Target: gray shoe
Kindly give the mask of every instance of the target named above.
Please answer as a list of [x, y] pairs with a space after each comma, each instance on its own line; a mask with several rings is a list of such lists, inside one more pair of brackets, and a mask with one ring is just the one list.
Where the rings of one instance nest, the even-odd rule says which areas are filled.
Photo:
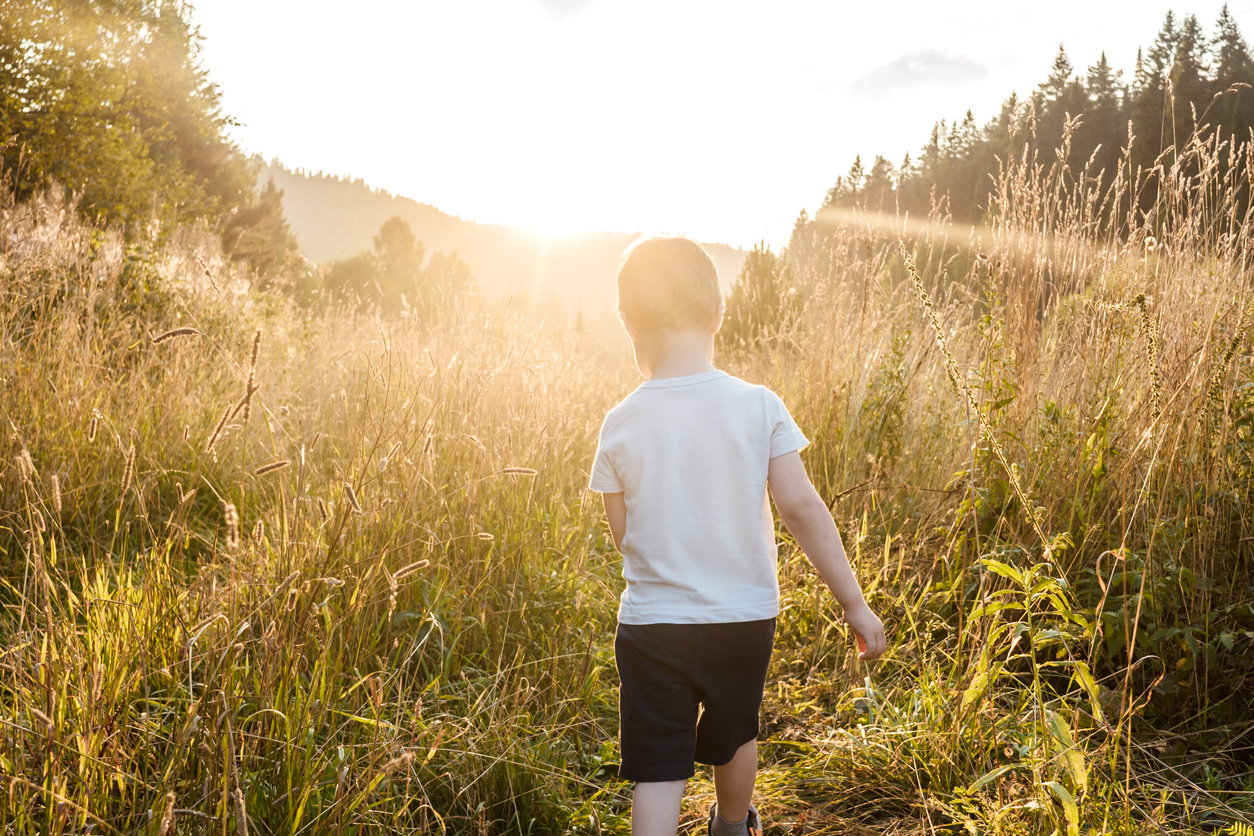
[[[744, 824], [748, 836], [762, 836], [762, 830], [759, 816], [755, 808], [751, 804]], [[717, 814], [717, 804], [713, 803], [709, 811], [707, 826], [707, 836], [715, 836], [714, 831], [715, 818]]]

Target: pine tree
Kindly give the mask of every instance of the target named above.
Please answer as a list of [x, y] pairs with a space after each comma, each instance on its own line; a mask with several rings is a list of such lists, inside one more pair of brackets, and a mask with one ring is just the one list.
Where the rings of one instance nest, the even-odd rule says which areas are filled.
[[828, 192], [823, 203], [824, 208], [831, 206], [852, 206], [861, 194], [866, 174], [860, 155], [858, 155], [846, 176], [838, 178], [836, 183]]
[[1254, 84], [1254, 62], [1247, 45], [1225, 3], [1215, 24], [1215, 33], [1210, 46], [1211, 63], [1214, 70], [1214, 91], [1221, 97], [1214, 103], [1209, 119], [1221, 137], [1245, 140], [1254, 124], [1254, 91], [1233, 85]]
[[896, 207], [896, 173], [892, 164], [885, 158], [877, 155], [871, 169], [866, 178], [863, 193], [862, 205], [870, 212], [893, 212]]
[[1039, 147], [1051, 156], [1053, 151], [1062, 145], [1067, 120], [1082, 117], [1088, 109], [1089, 103], [1088, 96], [1083, 86], [1075, 76], [1072, 65], [1061, 44], [1047, 80], [1040, 86], [1036, 100], [1039, 104], [1040, 112], [1038, 127]]
[[1220, 89], [1225, 89], [1233, 83], [1251, 83], [1254, 79], [1254, 62], [1251, 58], [1248, 45], [1242, 35], [1225, 2], [1215, 24], [1215, 33], [1211, 43], [1211, 59], [1214, 70], [1214, 80]]
[[[1137, 141], [1133, 146], [1132, 161], [1134, 168], [1148, 170], [1164, 148], [1172, 143], [1175, 128], [1171, 103], [1167, 97], [1167, 86], [1181, 36], [1173, 12], [1168, 11], [1154, 43], [1143, 60], [1139, 60], [1130, 118]], [[1144, 200], [1153, 200], [1153, 193], [1145, 193]]]
[[1175, 118], [1175, 141], [1181, 146], [1193, 135], [1193, 111], [1200, 115], [1209, 104], [1212, 94], [1205, 54], [1207, 43], [1196, 15], [1189, 15], [1182, 25], [1170, 74]]
[[1114, 71], [1108, 62], [1105, 51], [1103, 51], [1098, 62], [1087, 69], [1086, 88], [1089, 99], [1096, 107], [1117, 110], [1120, 105], [1120, 86], [1119, 77], [1121, 73]]
[[716, 337], [721, 348], [739, 349], [751, 346], [776, 334], [791, 313], [792, 291], [792, 277], [787, 263], [776, 255], [763, 242], [754, 247], [746, 257], [727, 301], [723, 325]]
[[1073, 148], [1076, 152], [1076, 162], [1094, 157], [1094, 173], [1103, 171], [1111, 174], [1118, 163], [1120, 149], [1126, 133], [1126, 123], [1122, 116], [1124, 89], [1120, 79], [1121, 73], [1113, 70], [1108, 62], [1105, 52], [1102, 52], [1099, 61], [1088, 68], [1084, 86], [1089, 105], [1085, 119], [1076, 131]]
[[1159, 84], [1166, 78], [1174, 61], [1180, 38], [1180, 32], [1177, 27], [1173, 10], [1168, 10], [1154, 44], [1149, 51], [1147, 70]]
[[1057, 54], [1052, 65], [1050, 73], [1042, 87], [1049, 101], [1055, 101], [1063, 97], [1072, 79], [1074, 70], [1063, 45], [1060, 44]]
[[283, 213], [283, 191], [276, 188], [273, 178], [270, 178], [255, 203], [240, 210], [230, 217], [226, 223], [222, 236], [224, 252], [234, 260], [243, 261], [251, 267], [263, 287], [270, 286], [299, 248]]

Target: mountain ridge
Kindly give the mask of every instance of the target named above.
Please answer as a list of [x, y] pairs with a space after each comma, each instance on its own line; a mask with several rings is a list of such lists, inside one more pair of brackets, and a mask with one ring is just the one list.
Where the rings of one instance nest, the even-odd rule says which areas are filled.
[[[364, 180], [290, 169], [275, 159], [258, 165], [258, 181], [263, 184], [271, 178], [282, 192], [285, 216], [305, 255], [316, 263], [327, 263], [371, 248], [373, 237], [386, 219], [397, 215], [408, 222], [428, 253], [456, 251], [470, 265], [480, 289], [487, 293], [529, 292], [539, 303], [557, 298], [569, 316], [579, 312], [595, 316], [615, 308], [614, 279], [622, 251], [641, 235], [637, 232], [588, 232], [548, 235], [519, 226], [481, 223], [446, 213], [434, 206], [369, 185]], [[723, 289], [731, 288], [747, 252], [729, 245], [701, 243], [716, 263]]]

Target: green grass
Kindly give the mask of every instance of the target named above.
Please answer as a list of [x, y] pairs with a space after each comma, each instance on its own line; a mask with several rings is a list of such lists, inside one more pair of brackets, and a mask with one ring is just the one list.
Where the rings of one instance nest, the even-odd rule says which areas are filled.
[[[303, 316], [282, 299], [248, 290], [193, 229], [164, 245], [140, 246], [65, 219], [53, 198], [9, 208], [0, 225], [0, 423], [0, 819], [10, 833], [627, 833], [628, 785], [616, 779], [616, 684], [611, 645], [620, 569], [596, 497], [584, 488], [601, 417], [635, 382], [622, 342], [534, 320], [517, 300], [466, 299], [441, 322]], [[871, 604], [886, 618], [891, 647], [880, 662], [859, 664], [836, 607], [786, 535], [781, 534], [782, 612], [765, 708], [759, 802], [771, 833], [1144, 833], [1219, 828], [1254, 816], [1250, 665], [1254, 626], [1248, 498], [1254, 452], [1254, 380], [1240, 172], [1211, 174], [1164, 193], [1156, 228], [1119, 226], [1121, 192], [1090, 201], [1082, 183], [1023, 161], [1008, 166], [990, 225], [957, 245], [942, 217], [911, 231], [902, 254], [890, 219], [852, 214], [832, 226], [804, 265], [806, 309], [755, 348], [719, 363], [782, 394], [813, 443], [804, 456], [822, 495], [829, 499]], [[684, 832], [700, 832], [712, 789], [705, 771], [691, 785]], [[221, 420], [246, 394], [250, 378], [259, 386], [246, 412]], [[1178, 171], [1220, 153], [1196, 144]], [[151, 337], [182, 326], [201, 332], [153, 345]], [[1171, 244], [1147, 251], [1147, 233]]]

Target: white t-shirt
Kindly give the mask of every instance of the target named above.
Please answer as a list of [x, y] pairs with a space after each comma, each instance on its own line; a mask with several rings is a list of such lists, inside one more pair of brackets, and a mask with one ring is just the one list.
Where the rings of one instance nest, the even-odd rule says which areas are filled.
[[767, 388], [750, 384], [717, 370], [689, 376], [647, 381], [611, 410], [604, 421], [589, 487], [600, 493], [623, 492], [628, 516], [622, 546], [626, 587], [621, 597], [618, 619], [623, 624], [744, 622], [775, 617], [779, 610], [775, 529], [767, 494], [769, 459], [803, 448], [808, 444], [780, 399]]

